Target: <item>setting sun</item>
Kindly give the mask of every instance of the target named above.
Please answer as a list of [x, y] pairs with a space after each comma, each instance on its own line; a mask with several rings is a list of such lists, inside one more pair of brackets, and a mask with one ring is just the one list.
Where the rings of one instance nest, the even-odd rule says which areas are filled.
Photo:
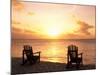
[[55, 37], [60, 35], [60, 30], [59, 30], [56, 28], [51, 28], [53, 29], [49, 29], [47, 33], [49, 36]]

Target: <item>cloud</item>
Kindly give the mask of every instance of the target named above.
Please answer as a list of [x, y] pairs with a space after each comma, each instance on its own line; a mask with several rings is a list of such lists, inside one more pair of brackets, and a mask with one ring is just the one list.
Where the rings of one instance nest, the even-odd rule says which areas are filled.
[[74, 32], [79, 32], [83, 34], [90, 35], [92, 34], [89, 32], [89, 29], [94, 28], [94, 26], [90, 25], [87, 23], [83, 21], [78, 20], [77, 22], [76, 22], [79, 27], [80, 28], [76, 31]]
[[14, 32], [21, 33], [22, 31], [22, 29], [16, 27], [12, 27], [11, 29], [12, 33]]
[[83, 39], [86, 38], [82, 35], [73, 33], [67, 33], [69, 34], [65, 34], [61, 36], [61, 38], [66, 39], [81, 39], [79, 38]]
[[20, 22], [13, 20], [12, 21], [12, 25], [15, 24], [22, 24]]
[[35, 33], [34, 34], [37, 32], [29, 30], [24, 30], [24, 32], [31, 34]]
[[[77, 28], [73, 30], [72, 34], [71, 32], [69, 33], [64, 34], [60, 37], [62, 38], [67, 39], [94, 39], [95, 37], [95, 27], [92, 25], [91, 25], [84, 21], [74, 19], [76, 23], [77, 24], [75, 24]], [[76, 18], [76, 17], [75, 16], [75, 18]]]
[[[24, 1], [16, 0], [12, 0], [12, 6], [13, 10], [19, 12], [24, 11], [23, 14], [27, 13], [29, 16], [33, 16], [35, 13], [34, 14], [33, 10], [29, 9], [27, 9], [29, 10], [25, 9], [29, 7], [25, 6], [24, 2], [25, 3]], [[13, 13], [14, 13], [14, 12], [13, 11]]]
[[24, 7], [24, 5], [20, 2], [22, 1], [16, 0], [12, 0], [12, 6], [15, 10], [19, 10], [19, 11], [23, 9]]
[[28, 12], [28, 15], [32, 16], [36, 13], [33, 12]]
[[33, 31], [27, 29], [23, 29], [12, 26], [12, 32], [22, 33], [27, 34], [35, 34], [37, 32]]
[[40, 35], [33, 31], [28, 30], [24, 30], [16, 27], [12, 27], [12, 28], [11, 32], [12, 30], [11, 36], [12, 34], [12, 39], [43, 39], [45, 37], [42, 35]]

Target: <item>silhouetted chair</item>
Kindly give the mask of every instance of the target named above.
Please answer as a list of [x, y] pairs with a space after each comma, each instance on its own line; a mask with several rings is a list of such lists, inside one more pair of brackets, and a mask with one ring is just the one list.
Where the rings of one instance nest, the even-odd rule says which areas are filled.
[[72, 67], [73, 64], [75, 64], [77, 69], [78, 67], [79, 69], [80, 64], [83, 64], [83, 56], [82, 58], [83, 53], [78, 54], [78, 47], [74, 45], [69, 45], [68, 48], [67, 61], [67, 68]]
[[33, 53], [32, 48], [30, 45], [24, 45], [24, 49], [22, 53], [22, 65], [23, 65], [27, 62], [29, 62], [29, 64], [33, 64], [37, 62], [40, 62], [40, 52], [37, 52]]

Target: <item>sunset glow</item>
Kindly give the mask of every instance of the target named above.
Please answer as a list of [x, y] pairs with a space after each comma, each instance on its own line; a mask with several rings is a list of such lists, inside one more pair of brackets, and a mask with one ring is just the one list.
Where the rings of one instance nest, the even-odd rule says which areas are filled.
[[55, 29], [51, 29], [48, 31], [48, 35], [52, 36], [56, 36], [60, 35], [60, 34], [59, 30]]
[[50, 37], [55, 37], [60, 35], [60, 33], [61, 33], [59, 29], [55, 28], [49, 28], [51, 29], [47, 30], [47, 35], [52, 36]]
[[[78, 5], [60, 4], [44, 3], [26, 2], [14, 0], [12, 0], [12, 37], [15, 39], [22, 39], [20, 38], [29, 39], [95, 39], [95, 6], [84, 6]], [[20, 30], [20, 34], [19, 32]]]

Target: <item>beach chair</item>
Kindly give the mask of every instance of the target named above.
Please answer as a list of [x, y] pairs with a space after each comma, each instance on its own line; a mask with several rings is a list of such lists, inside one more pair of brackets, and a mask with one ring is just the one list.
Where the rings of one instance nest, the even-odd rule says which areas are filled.
[[29, 62], [29, 64], [35, 64], [36, 62], [40, 62], [40, 52], [37, 52], [33, 53], [32, 48], [30, 45], [24, 45], [24, 48], [22, 54], [22, 65], [23, 65], [27, 62]]
[[80, 64], [83, 64], [83, 56], [82, 58], [83, 53], [78, 54], [78, 47], [74, 45], [69, 45], [68, 47], [67, 60], [67, 68], [72, 67], [73, 64], [75, 64], [77, 69], [78, 67], [79, 69]]

